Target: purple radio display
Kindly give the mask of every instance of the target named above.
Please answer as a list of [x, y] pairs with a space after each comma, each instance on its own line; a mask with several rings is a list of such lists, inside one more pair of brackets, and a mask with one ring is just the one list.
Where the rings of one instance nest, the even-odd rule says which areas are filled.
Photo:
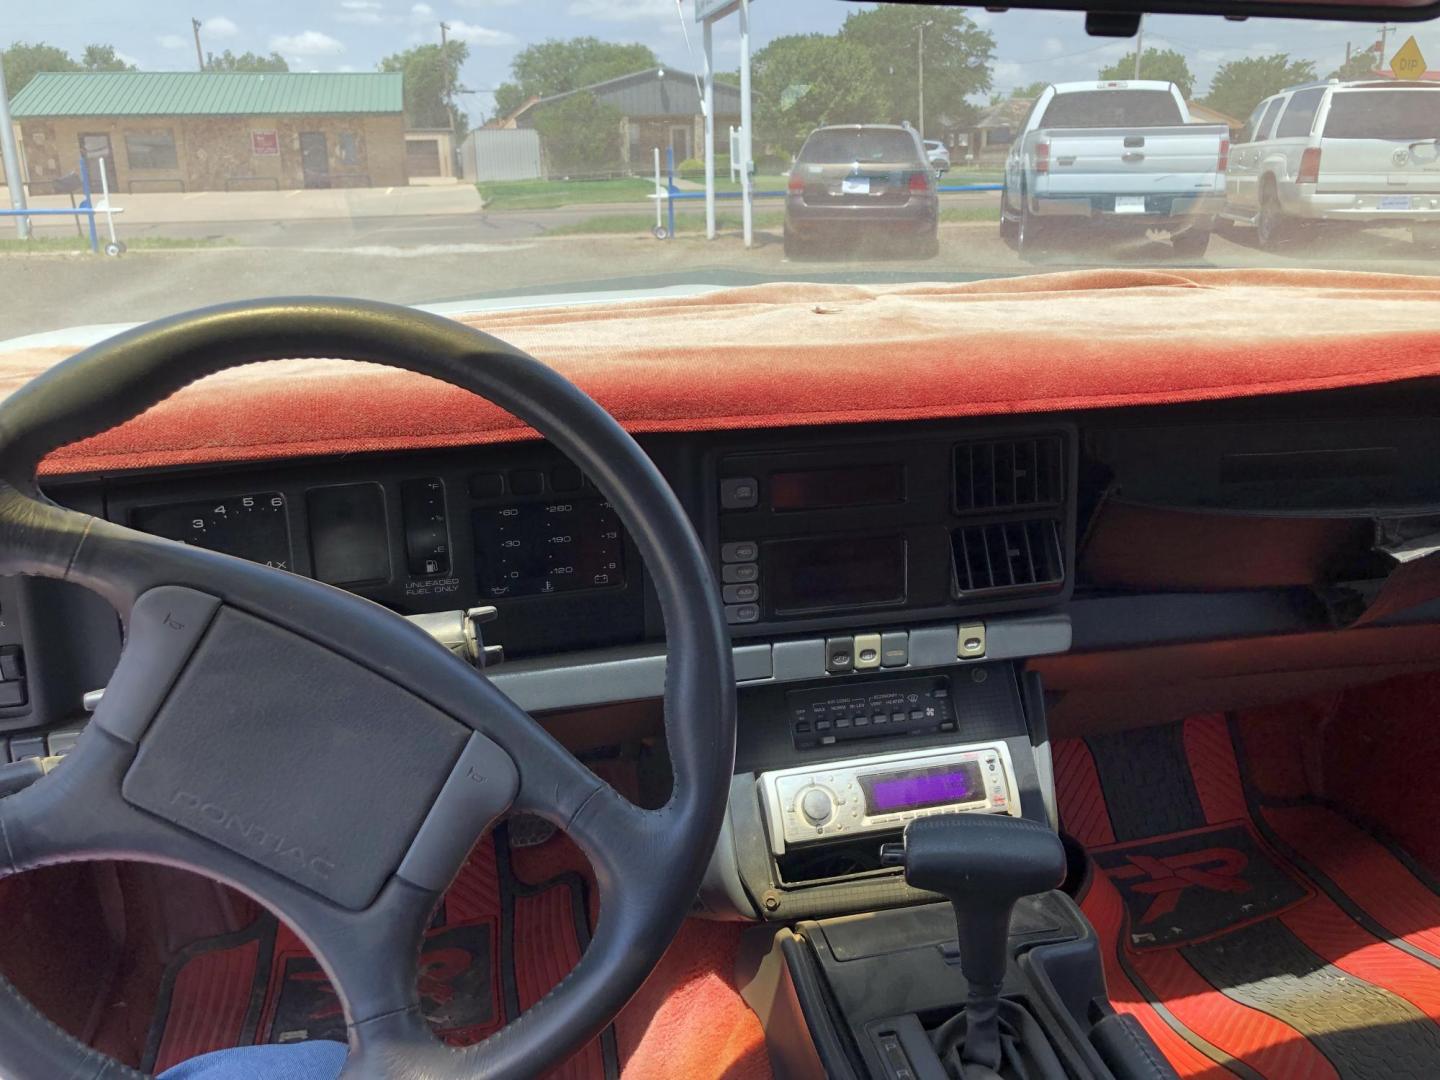
[[888, 773], [875, 773], [859, 777], [866, 798], [868, 815], [872, 815], [921, 809], [948, 804], [973, 802], [985, 798], [985, 788], [979, 763], [972, 761]]

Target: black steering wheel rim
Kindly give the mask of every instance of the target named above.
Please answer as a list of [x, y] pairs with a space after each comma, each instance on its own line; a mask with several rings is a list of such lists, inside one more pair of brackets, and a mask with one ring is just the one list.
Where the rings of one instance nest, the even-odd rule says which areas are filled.
[[[735, 696], [729, 637], [705, 552], [675, 496], [647, 456], [603, 409], [560, 375], [512, 346], [447, 319], [392, 305], [324, 298], [240, 302], [177, 316], [122, 333], [58, 365], [0, 404], [0, 572], [42, 575], [78, 583], [105, 595], [128, 625], [120, 666], [90, 728], [60, 767], [25, 791], [0, 801], [0, 878], [39, 865], [105, 856], [167, 862], [224, 880], [265, 902], [295, 926], [334, 981], [346, 1011], [350, 1044], [345, 1076], [528, 1076], [560, 1062], [611, 1021], [654, 966], [688, 911], [722, 823], [734, 758]], [[656, 588], [669, 640], [664, 716], [676, 786], [665, 808], [640, 811], [598, 780], [487, 681], [391, 612], [319, 583], [152, 537], [52, 504], [37, 490], [35, 469], [49, 451], [120, 424], [206, 374], [280, 357], [341, 357], [408, 369], [479, 394], [530, 424], [592, 478], [630, 530]], [[452, 1052], [431, 1036], [419, 1012], [413, 967], [429, 911], [469, 847], [505, 808], [539, 813], [566, 829], [592, 861], [603, 896], [599, 923], [581, 964], [543, 1000], [481, 1044]], [[258, 643], [257, 657], [276, 644], [368, 686], [392, 703], [403, 733], [414, 737], [413, 787], [430, 787], [399, 825], [370, 813], [352, 776], [331, 785], [342, 808], [279, 790], [263, 762], [227, 764], [226, 783], [240, 784], [229, 823], [202, 819], [217, 806], [163, 786], [207, 766], [196, 732], [223, 743], [232, 731], [210, 709], [194, 710], [197, 687], [226, 678], [225, 642]], [[0, 1075], [137, 1075], [64, 1035], [0, 978]], [[329, 855], [285, 838], [343, 811], [373, 825], [374, 843], [337, 838]], [[297, 685], [281, 678], [282, 660], [254, 693], [254, 739], [262, 746]], [[316, 729], [320, 769], [348, 763], [314, 700], [294, 705], [297, 721]], [[488, 800], [452, 795], [467, 760], [470, 779], [490, 782]], [[345, 720], [373, 735], [369, 716]], [[480, 822], [455, 856], [457, 835]]]

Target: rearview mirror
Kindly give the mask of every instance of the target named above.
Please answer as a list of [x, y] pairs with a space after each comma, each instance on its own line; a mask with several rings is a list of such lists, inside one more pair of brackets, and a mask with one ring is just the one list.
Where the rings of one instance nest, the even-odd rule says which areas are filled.
[[[1102, 11], [1099, 0], [1008, 0], [1006, 6], [1016, 8], [1085, 11], [1087, 31], [1093, 36], [1126, 37], [1135, 36], [1142, 14], [1212, 15], [1233, 18], [1259, 17], [1308, 19], [1325, 21], [1386, 22], [1420, 22], [1440, 16], [1440, 0], [1344, 0], [1338, 3], [1327, 3], [1322, 0], [1104, 0]], [[945, 6], [973, 6], [973, 0], [927, 0]]]

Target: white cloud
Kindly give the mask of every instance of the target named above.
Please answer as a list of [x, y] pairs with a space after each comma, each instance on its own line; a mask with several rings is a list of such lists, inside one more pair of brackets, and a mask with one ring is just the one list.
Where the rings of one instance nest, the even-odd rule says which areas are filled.
[[270, 39], [269, 47], [288, 57], [301, 57], [332, 56], [345, 51], [345, 44], [332, 37], [316, 30], [306, 30], [297, 34], [287, 35], [278, 35]]
[[189, 48], [193, 42], [179, 35], [173, 34], [160, 35], [156, 40], [162, 48], [175, 50]]
[[127, 64], [131, 65], [138, 69], [144, 69], [148, 66], [137, 57], [119, 50], [116, 50], [115, 54], [116, 58]]
[[381, 9], [383, 5], [377, 0], [341, 0], [339, 6], [343, 9], [351, 11], [377, 11]]
[[1063, 42], [1057, 37], [1051, 36], [1044, 39], [1040, 47], [1046, 56], [1057, 56], [1066, 50]]
[[522, 0], [457, 0], [460, 6], [471, 8], [489, 8], [510, 7], [518, 5]]
[[238, 26], [230, 19], [222, 15], [212, 17], [203, 21], [200, 32], [211, 37], [228, 38], [236, 36], [239, 31]]
[[568, 16], [613, 22], [652, 21], [662, 18], [675, 19], [676, 8], [674, 0], [573, 0], [566, 9]]
[[341, 0], [339, 5], [340, 9], [334, 16], [337, 21], [347, 23], [365, 25], [378, 25], [391, 20], [382, 13], [382, 4], [376, 0]]
[[429, 19], [434, 16], [434, 9], [427, 3], [420, 2], [413, 5], [410, 12], [412, 20]]
[[460, 21], [455, 20], [448, 23], [448, 33], [451, 38], [473, 45], [484, 46], [496, 46], [514, 44], [517, 39], [510, 33]]

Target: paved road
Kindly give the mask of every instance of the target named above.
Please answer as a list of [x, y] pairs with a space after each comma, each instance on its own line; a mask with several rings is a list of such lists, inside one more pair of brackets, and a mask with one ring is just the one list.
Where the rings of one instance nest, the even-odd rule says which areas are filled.
[[[569, 288], [632, 287], [694, 281], [737, 283], [775, 278], [924, 280], [1003, 275], [1088, 266], [1178, 265], [1166, 242], [1142, 242], [1056, 254], [1038, 265], [1025, 263], [1000, 240], [993, 224], [963, 224], [942, 226], [941, 255], [928, 261], [889, 251], [848, 251], [827, 259], [786, 261], [777, 231], [759, 231], [755, 249], [746, 251], [733, 231], [710, 243], [692, 231], [664, 244], [640, 235], [547, 238], [534, 231], [515, 239], [513, 232], [527, 227], [507, 219], [493, 228], [483, 220], [461, 227], [423, 220], [350, 222], [347, 242], [333, 231], [303, 243], [177, 251], [133, 251], [118, 260], [79, 254], [0, 256], [0, 339], [77, 325], [143, 320], [224, 300], [279, 294], [341, 294], [415, 304], [521, 292], [565, 291]], [[1201, 266], [1316, 266], [1337, 269], [1434, 273], [1437, 259], [1411, 245], [1407, 233], [1394, 229], [1327, 238], [1280, 255], [1261, 252], [1243, 242], [1216, 236]], [[288, 223], [286, 236], [302, 233], [306, 224]]]

